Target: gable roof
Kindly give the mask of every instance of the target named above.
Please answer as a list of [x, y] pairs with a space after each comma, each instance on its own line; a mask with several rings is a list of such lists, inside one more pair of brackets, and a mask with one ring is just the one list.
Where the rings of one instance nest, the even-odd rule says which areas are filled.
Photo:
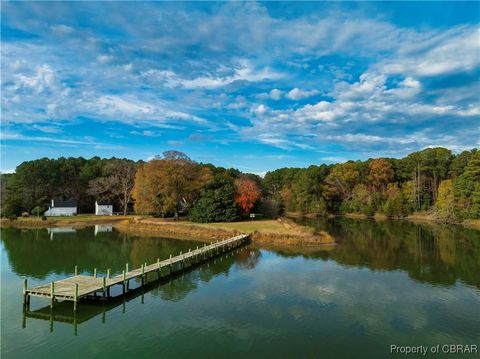
[[53, 204], [53, 207], [77, 207], [77, 200], [73, 199], [65, 200], [54, 199], [52, 200]]
[[109, 205], [113, 205], [110, 203], [111, 202], [98, 200], [96, 201], [97, 205], [103, 205], [101, 206]]

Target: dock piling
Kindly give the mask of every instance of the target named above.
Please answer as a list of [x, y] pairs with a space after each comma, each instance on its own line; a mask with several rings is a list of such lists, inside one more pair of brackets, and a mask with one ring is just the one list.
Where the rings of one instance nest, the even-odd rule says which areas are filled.
[[27, 283], [27, 278], [25, 278], [23, 282], [23, 305], [26, 306], [28, 302], [28, 296], [27, 292], [28, 288]]
[[75, 264], [74, 271], [75, 276], [79, 275], [78, 274], [78, 266], [76, 265]]
[[102, 286], [103, 298], [107, 297], [106, 296], [106, 277], [102, 277]]
[[54, 283], [52, 280], [50, 287], [50, 294], [51, 302], [50, 307], [53, 308], [54, 300]]
[[79, 288], [78, 283], [75, 284], [74, 293], [74, 311], [78, 310], [77, 309], [78, 294], [78, 290]]

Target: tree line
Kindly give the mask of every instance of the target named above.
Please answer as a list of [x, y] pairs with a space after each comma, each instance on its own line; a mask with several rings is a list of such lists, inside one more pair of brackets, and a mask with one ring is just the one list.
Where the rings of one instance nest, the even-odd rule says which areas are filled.
[[412, 153], [402, 159], [388, 158], [378, 158], [365, 161], [350, 161], [341, 164], [313, 166], [306, 168], [282, 168], [266, 174], [263, 183], [267, 197], [278, 202], [285, 211], [322, 214], [333, 213], [359, 213], [369, 216], [380, 213], [390, 217], [404, 217], [415, 212], [429, 211], [446, 221], [480, 218], [480, 153], [477, 148], [454, 155], [449, 149], [438, 147]]
[[105, 159], [94, 157], [90, 159], [76, 158], [41, 159], [24, 162], [18, 166], [14, 174], [1, 174], [1, 202], [2, 216], [41, 215], [48, 207], [50, 200], [54, 198], [78, 200], [78, 213], [92, 213], [95, 200], [108, 201], [121, 213], [151, 214], [159, 217], [187, 215], [191, 220], [199, 222], [234, 221], [254, 212], [271, 218], [286, 212], [314, 213], [321, 215], [332, 213], [359, 213], [369, 216], [380, 213], [390, 217], [403, 217], [415, 212], [429, 211], [445, 221], [480, 218], [480, 151], [475, 149], [455, 155], [446, 148], [427, 148], [400, 159], [390, 158], [380, 158], [329, 165], [313, 165], [307, 168], [283, 168], [268, 172], [264, 177], [193, 161], [182, 152], [168, 151], [147, 162], [116, 158]]

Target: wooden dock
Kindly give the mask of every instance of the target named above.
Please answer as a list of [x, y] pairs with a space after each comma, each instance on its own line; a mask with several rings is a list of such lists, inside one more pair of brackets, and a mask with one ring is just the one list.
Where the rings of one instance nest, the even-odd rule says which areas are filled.
[[76, 266], [74, 275], [68, 278], [32, 288], [28, 288], [26, 278], [24, 281], [24, 306], [29, 306], [31, 296], [46, 297], [50, 299], [50, 306], [53, 306], [54, 302], [60, 300], [73, 302], [75, 312], [77, 309], [77, 302], [84, 298], [101, 296], [106, 299], [110, 298], [110, 287], [117, 285], [121, 285], [123, 295], [129, 290], [129, 283], [131, 279], [141, 278], [141, 286], [144, 286], [148, 273], [156, 273], [158, 280], [164, 276], [170, 276], [177, 272], [206, 261], [214, 257], [238, 247], [245, 243], [249, 240], [249, 235], [244, 234], [206, 245], [208, 244], [178, 255], [161, 261], [158, 258], [156, 263], [150, 264], [145, 263], [140, 268], [129, 270], [127, 263], [121, 275], [110, 277], [109, 272], [103, 277], [97, 277], [95, 268], [93, 276], [79, 275]]

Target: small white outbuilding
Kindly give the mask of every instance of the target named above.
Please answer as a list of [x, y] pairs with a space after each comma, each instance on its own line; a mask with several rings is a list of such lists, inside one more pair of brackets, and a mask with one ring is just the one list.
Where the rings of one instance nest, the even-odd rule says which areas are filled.
[[77, 214], [77, 201], [72, 199], [68, 200], [63, 200], [51, 199], [51, 205], [48, 210], [43, 214], [46, 216], [72, 216]]
[[96, 201], [95, 204], [95, 215], [104, 216], [109, 216], [113, 215], [113, 205], [106, 202], [102, 202]]

